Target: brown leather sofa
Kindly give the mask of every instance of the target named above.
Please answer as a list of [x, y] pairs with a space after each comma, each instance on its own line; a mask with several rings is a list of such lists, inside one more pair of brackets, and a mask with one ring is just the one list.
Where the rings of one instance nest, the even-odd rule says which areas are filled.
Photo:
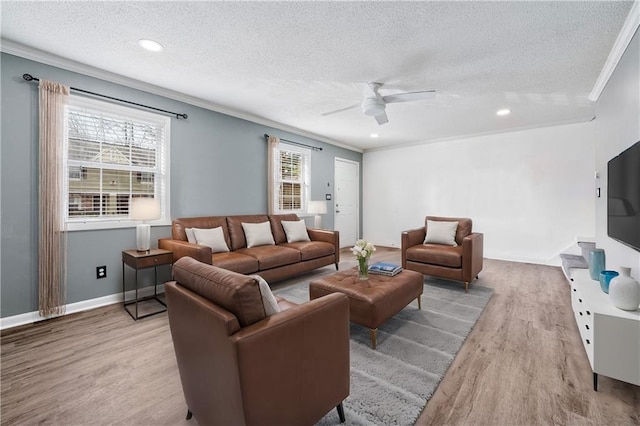
[[[483, 233], [472, 233], [472, 220], [468, 218], [462, 218], [427, 216], [425, 220], [425, 226], [403, 232], [401, 238], [402, 268], [413, 270], [427, 275], [464, 282], [466, 292], [470, 282], [477, 278], [483, 266]], [[435, 221], [457, 221], [458, 225], [455, 236], [456, 246], [450, 246], [438, 244], [424, 244], [428, 220]]]
[[[288, 243], [281, 221], [299, 221], [296, 214], [285, 214], [283, 215], [247, 215], [180, 218], [172, 220], [172, 238], [159, 239], [158, 244], [159, 248], [173, 251], [173, 262], [187, 255], [202, 262], [243, 274], [258, 274], [270, 283], [292, 277], [334, 263], [337, 271], [340, 258], [339, 232], [335, 231], [315, 229], [306, 229], [311, 241]], [[211, 247], [188, 243], [185, 228], [211, 228], [222, 227], [224, 238], [231, 252], [212, 253]], [[266, 245], [248, 248], [242, 223], [260, 223], [269, 221], [275, 245]]]
[[259, 285], [255, 279], [184, 257], [173, 265], [174, 282], [165, 283], [170, 328], [187, 408], [187, 420], [193, 415], [200, 425], [312, 425], [335, 407], [344, 423], [342, 402], [349, 394], [350, 355], [349, 350], [349, 302], [344, 294], [336, 293], [299, 305], [275, 297], [282, 311], [266, 317]]

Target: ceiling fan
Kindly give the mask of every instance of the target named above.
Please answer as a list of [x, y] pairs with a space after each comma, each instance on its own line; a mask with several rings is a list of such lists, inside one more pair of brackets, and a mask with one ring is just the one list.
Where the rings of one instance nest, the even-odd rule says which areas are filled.
[[360, 107], [363, 113], [368, 116], [373, 116], [379, 125], [385, 124], [389, 121], [386, 112], [386, 104], [391, 103], [408, 102], [429, 99], [435, 97], [435, 90], [410, 92], [381, 96], [378, 91], [382, 84], [380, 83], [363, 83], [363, 95], [364, 99], [362, 103], [355, 104], [347, 107], [320, 114], [326, 116], [337, 113]]

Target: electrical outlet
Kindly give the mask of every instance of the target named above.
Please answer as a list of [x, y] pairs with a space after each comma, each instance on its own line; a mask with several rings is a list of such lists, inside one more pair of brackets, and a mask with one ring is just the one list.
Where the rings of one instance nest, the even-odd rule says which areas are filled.
[[102, 265], [104, 266], [97, 266], [96, 269], [96, 277], [97, 279], [106, 278], [107, 274], [107, 269], [106, 265]]

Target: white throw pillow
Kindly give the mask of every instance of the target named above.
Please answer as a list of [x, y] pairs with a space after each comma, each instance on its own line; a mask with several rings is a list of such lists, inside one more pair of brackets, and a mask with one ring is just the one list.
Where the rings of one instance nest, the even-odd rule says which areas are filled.
[[185, 228], [185, 232], [187, 237], [188, 242], [191, 243], [197, 244], [197, 240], [194, 233], [193, 228]]
[[444, 245], [457, 246], [455, 239], [458, 223], [457, 221], [434, 221], [428, 220], [427, 223], [426, 238], [425, 236], [424, 244], [430, 243], [435, 244], [440, 244]]
[[270, 222], [267, 222], [260, 223], [242, 223], [242, 225], [247, 243], [247, 248], [264, 245], [275, 245], [275, 243], [271, 230]]
[[261, 276], [257, 275], [252, 275], [251, 277], [258, 281], [266, 316], [270, 316], [281, 311], [281, 310], [268, 284]]
[[215, 227], [217, 228], [204, 229], [192, 228], [197, 244], [211, 247], [212, 253], [225, 252], [229, 252], [229, 249], [224, 238], [222, 227]]
[[281, 221], [283, 227], [287, 238], [287, 242], [290, 243], [304, 241], [310, 241], [305, 222], [302, 218], [301, 220], [297, 221]]

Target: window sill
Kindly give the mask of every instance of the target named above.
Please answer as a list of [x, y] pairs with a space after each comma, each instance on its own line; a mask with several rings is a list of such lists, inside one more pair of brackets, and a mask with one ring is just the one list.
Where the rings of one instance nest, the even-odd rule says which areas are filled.
[[[134, 221], [126, 219], [128, 220], [101, 221], [69, 222], [67, 224], [67, 231], [73, 232], [74, 231], [101, 230], [127, 228], [134, 228], [143, 222], [139, 221]], [[144, 222], [154, 227], [155, 226], [171, 226], [171, 220], [159, 220], [155, 221]]]

